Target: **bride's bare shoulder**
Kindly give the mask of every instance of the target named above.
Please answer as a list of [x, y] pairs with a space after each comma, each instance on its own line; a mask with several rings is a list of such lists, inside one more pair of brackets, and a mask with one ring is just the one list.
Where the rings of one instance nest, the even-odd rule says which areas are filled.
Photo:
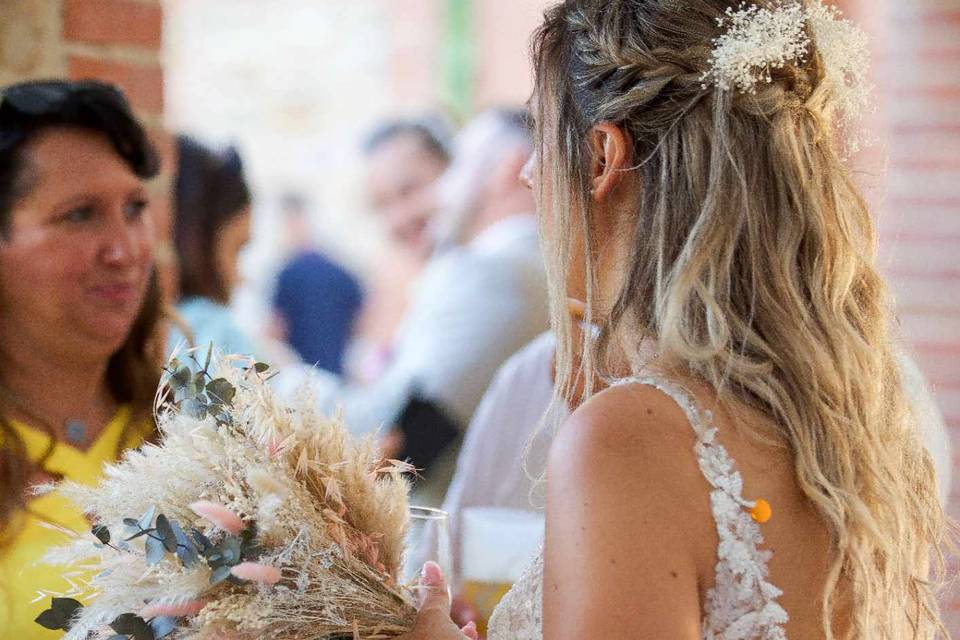
[[635, 464], [641, 461], [659, 467], [671, 467], [676, 464], [686, 467], [696, 463], [692, 452], [695, 436], [686, 415], [674, 399], [655, 387], [639, 384], [625, 384], [610, 387], [593, 396], [578, 408], [562, 426], [554, 444], [552, 457], [564, 459], [586, 459], [597, 462]]
[[548, 466], [548, 484], [564, 491], [572, 487], [586, 498], [603, 501], [604, 496], [619, 500], [629, 496], [640, 507], [656, 508], [668, 504], [680, 504], [709, 516], [709, 488], [700, 471], [694, 450], [696, 438], [685, 413], [671, 397], [654, 387], [636, 384], [615, 386], [598, 393], [578, 408], [561, 428], [552, 446]]

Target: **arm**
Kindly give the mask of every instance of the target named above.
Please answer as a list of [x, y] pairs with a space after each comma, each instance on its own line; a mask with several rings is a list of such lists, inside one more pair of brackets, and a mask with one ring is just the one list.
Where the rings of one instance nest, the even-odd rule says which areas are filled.
[[574, 413], [554, 442], [548, 469], [548, 496], [543, 595], [544, 599], [544, 640], [571, 640], [583, 638], [697, 640], [701, 636], [699, 582], [694, 550], [702, 533], [703, 517], [710, 518], [708, 498], [692, 452], [693, 441], [690, 430], [678, 408], [664, 396], [647, 388], [616, 388], [594, 397]]

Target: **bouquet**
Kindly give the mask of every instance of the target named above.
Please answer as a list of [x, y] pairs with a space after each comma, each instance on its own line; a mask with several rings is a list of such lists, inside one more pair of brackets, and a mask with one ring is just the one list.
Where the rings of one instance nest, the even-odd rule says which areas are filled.
[[237, 357], [220, 358], [214, 366], [209, 350], [202, 365], [193, 351], [169, 364], [158, 392], [155, 413], [161, 436], [159, 444], [146, 444], [106, 470], [105, 478], [96, 488], [68, 483], [58, 486], [91, 517], [92, 531], [51, 552], [44, 561], [66, 566], [65, 575], [85, 575], [72, 592], [56, 599], [36, 621], [46, 628], [66, 630], [66, 640], [112, 640], [317, 639], [350, 638], [373, 640], [392, 638], [412, 628], [415, 612], [409, 590], [398, 583], [407, 521], [407, 464], [380, 460], [373, 440], [353, 441], [341, 421], [318, 414], [307, 391], [289, 408], [276, 399], [268, 384], [269, 366]]

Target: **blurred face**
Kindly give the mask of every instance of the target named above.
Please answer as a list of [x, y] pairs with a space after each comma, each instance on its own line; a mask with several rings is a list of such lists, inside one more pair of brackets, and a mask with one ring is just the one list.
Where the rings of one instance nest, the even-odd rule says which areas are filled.
[[403, 135], [387, 141], [376, 149], [368, 158], [368, 181], [372, 207], [385, 222], [390, 238], [396, 243], [420, 256], [426, 256], [432, 248], [432, 241], [427, 232], [428, 224], [436, 209], [435, 196], [431, 187], [445, 169], [445, 163], [427, 150], [415, 136]]
[[11, 209], [8, 235], [0, 239], [0, 330], [42, 351], [54, 349], [58, 355], [109, 356], [123, 345], [144, 301], [153, 264], [153, 227], [147, 211], [148, 201], [144, 183], [119, 157], [106, 137], [80, 129], [52, 128], [37, 135], [25, 148], [28, 164], [24, 174], [28, 191]]
[[251, 211], [249, 205], [240, 213], [230, 218], [220, 231], [216, 240], [215, 254], [216, 268], [221, 277], [228, 293], [234, 291], [241, 281], [239, 269], [239, 254], [248, 243], [251, 236]]

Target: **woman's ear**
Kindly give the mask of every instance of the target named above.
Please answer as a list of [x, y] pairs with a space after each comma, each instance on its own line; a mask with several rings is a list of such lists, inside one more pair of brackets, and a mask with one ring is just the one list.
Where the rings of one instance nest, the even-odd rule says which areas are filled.
[[589, 143], [592, 154], [591, 167], [591, 194], [594, 201], [599, 202], [607, 198], [618, 185], [625, 172], [630, 168], [633, 160], [633, 148], [630, 138], [624, 129], [620, 126], [611, 122], [601, 122], [591, 128], [589, 135]]

